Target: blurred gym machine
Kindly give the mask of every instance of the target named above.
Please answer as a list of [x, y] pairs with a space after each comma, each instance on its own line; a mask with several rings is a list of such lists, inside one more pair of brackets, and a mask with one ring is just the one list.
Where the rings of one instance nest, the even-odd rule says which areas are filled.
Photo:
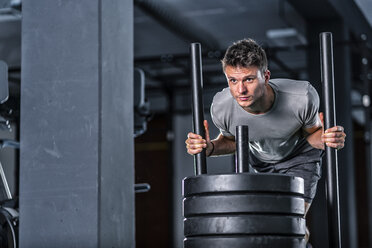
[[[13, 248], [17, 247], [18, 239], [18, 225], [19, 215], [16, 200], [12, 197], [2, 165], [0, 160], [0, 229], [0, 247], [4, 247]], [[0, 109], [2, 104], [7, 101], [9, 96], [8, 77], [8, 68], [6, 63], [0, 60]], [[19, 142], [11, 140], [0, 139], [0, 149], [8, 147], [19, 149]], [[7, 130], [11, 131], [9, 120], [0, 115], [0, 130]]]
[[[150, 105], [148, 101], [145, 97], [145, 74], [143, 70], [139, 68], [134, 68], [134, 79], [133, 81], [134, 85], [133, 90], [134, 88], [134, 138], [135, 138], [143, 134], [147, 129], [147, 123], [151, 118], [152, 116], [150, 112]], [[135, 185], [135, 193], [140, 193], [149, 191], [151, 187], [148, 183], [140, 183]]]
[[145, 74], [143, 70], [139, 68], [134, 68], [134, 124], [134, 137], [137, 137], [144, 133], [147, 129], [147, 123], [151, 118], [150, 109], [150, 105], [148, 101], [145, 97]]

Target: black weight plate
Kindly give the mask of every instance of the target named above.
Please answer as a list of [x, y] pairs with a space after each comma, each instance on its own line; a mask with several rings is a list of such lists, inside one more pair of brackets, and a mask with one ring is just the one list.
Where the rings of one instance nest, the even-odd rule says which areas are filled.
[[298, 237], [282, 236], [219, 236], [217, 237], [202, 237], [188, 238], [184, 239], [184, 248], [304, 248], [306, 245], [306, 241], [302, 238]]
[[223, 195], [199, 195], [188, 197], [183, 200], [183, 205], [184, 217], [189, 217], [197, 215], [212, 214], [246, 213], [257, 213], [288, 214], [304, 216], [304, 199], [298, 196], [289, 195], [247, 194], [225, 194]]
[[239, 215], [235, 216], [231, 216], [193, 217], [184, 219], [184, 237], [204, 235], [221, 235], [244, 234], [278, 235], [305, 235], [305, 219], [301, 217], [295, 217], [271, 215]]
[[270, 174], [272, 173], [260, 174], [240, 173], [237, 174], [208, 175], [208, 174], [197, 176], [188, 177], [183, 180], [183, 194], [185, 197], [197, 194], [203, 194], [227, 192], [274, 192], [279, 193], [303, 195], [304, 191], [303, 178], [279, 174]]

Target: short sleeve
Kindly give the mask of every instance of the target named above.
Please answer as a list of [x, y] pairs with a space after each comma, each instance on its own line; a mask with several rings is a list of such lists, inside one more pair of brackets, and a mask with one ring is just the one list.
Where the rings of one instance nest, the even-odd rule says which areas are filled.
[[319, 106], [320, 102], [318, 93], [317, 92], [313, 86], [309, 84], [307, 97], [305, 107], [302, 118], [304, 128], [310, 128], [316, 126], [320, 126], [321, 124], [318, 112], [319, 112]]
[[211, 115], [211, 117], [213, 122], [215, 126], [219, 129], [220, 133], [224, 136], [233, 136], [233, 134], [232, 134], [228, 131], [228, 127], [227, 126], [223, 124], [223, 119], [221, 115], [222, 111], [216, 111], [216, 108], [214, 103], [213, 101], [210, 109]]

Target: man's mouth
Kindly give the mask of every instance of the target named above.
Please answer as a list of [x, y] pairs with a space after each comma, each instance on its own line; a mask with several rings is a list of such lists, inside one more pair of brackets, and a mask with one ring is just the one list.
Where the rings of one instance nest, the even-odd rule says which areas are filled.
[[243, 101], [247, 101], [251, 98], [248, 96], [242, 96], [237, 98], [239, 98], [239, 100]]

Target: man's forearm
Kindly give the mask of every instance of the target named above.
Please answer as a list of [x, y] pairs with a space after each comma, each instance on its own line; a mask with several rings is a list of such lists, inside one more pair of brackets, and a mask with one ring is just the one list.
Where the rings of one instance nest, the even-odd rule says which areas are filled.
[[[212, 147], [208, 150], [211, 150], [208, 152], [207, 150], [207, 154], [209, 154], [209, 156], [215, 156], [226, 155], [234, 153], [236, 148], [235, 144], [235, 140], [234, 137], [228, 138], [220, 134], [217, 138], [211, 141], [213, 144], [214, 148]], [[213, 152], [212, 150], [213, 148]]]
[[313, 147], [317, 149], [323, 149], [324, 151], [324, 143], [322, 141], [322, 137], [321, 139], [322, 133], [322, 129], [320, 129], [315, 132], [311, 134], [306, 138], [309, 144]]

